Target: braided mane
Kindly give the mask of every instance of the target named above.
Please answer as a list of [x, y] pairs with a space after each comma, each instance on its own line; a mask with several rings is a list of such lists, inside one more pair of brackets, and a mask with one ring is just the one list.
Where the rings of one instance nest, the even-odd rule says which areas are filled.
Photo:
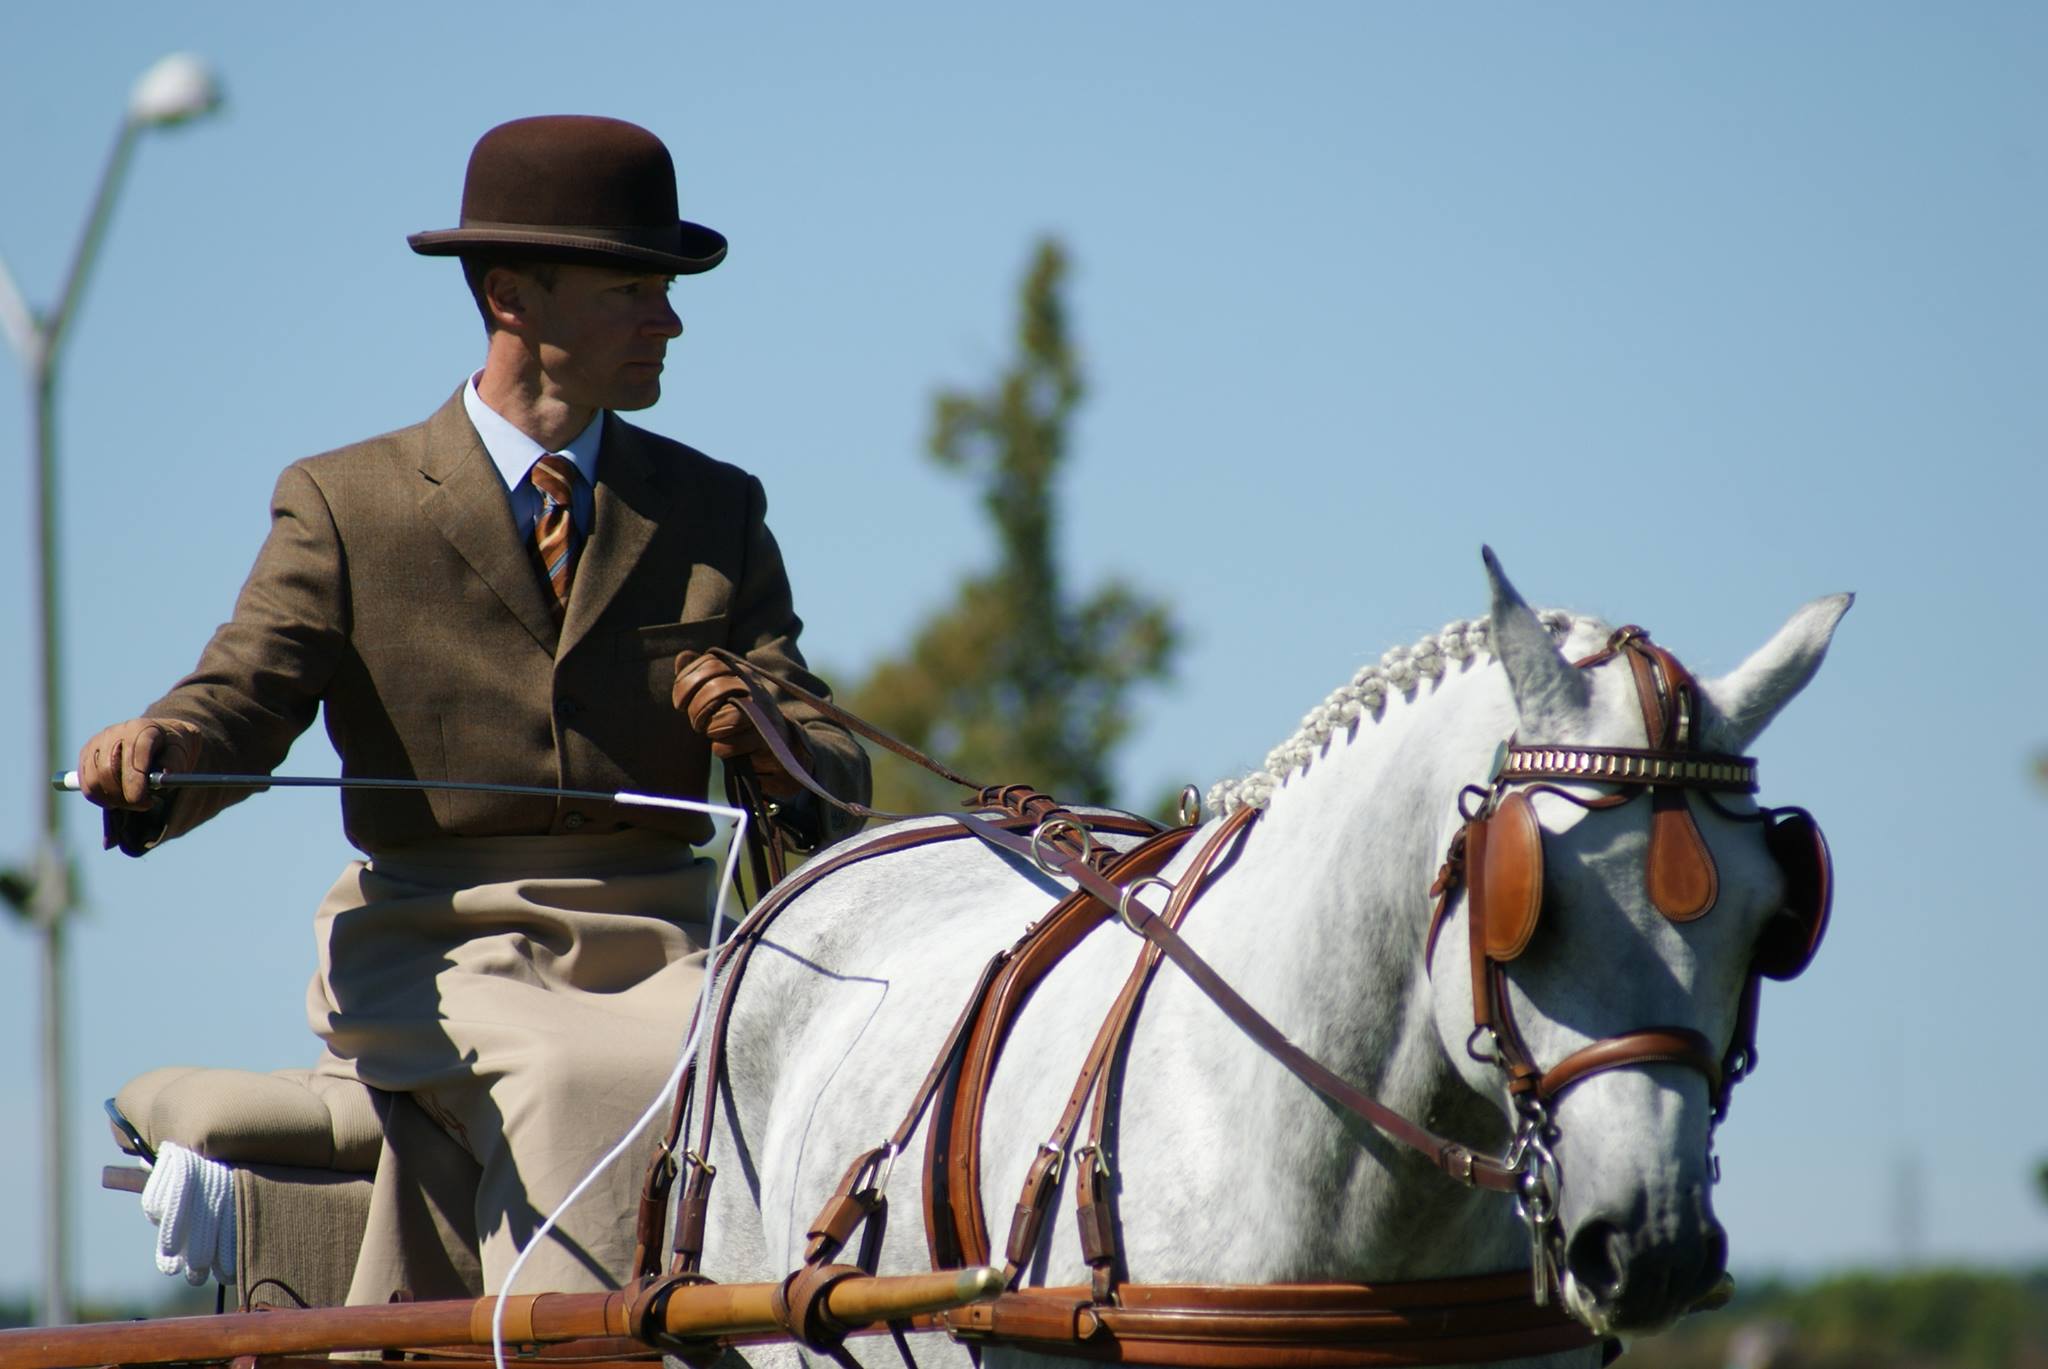
[[[1440, 680], [1450, 663], [1462, 662], [1480, 653], [1490, 654], [1488, 618], [1453, 621], [1438, 633], [1427, 635], [1413, 645], [1391, 647], [1377, 663], [1362, 667], [1347, 683], [1338, 687], [1304, 717], [1296, 732], [1269, 752], [1262, 768], [1238, 779], [1217, 782], [1206, 795], [1205, 808], [1223, 816], [1245, 807], [1264, 808], [1289, 777], [1306, 770], [1340, 729], [1353, 729], [1363, 718], [1381, 719], [1389, 689], [1412, 698], [1424, 680]], [[1562, 610], [1540, 610], [1538, 620], [1561, 644], [1581, 620]]]

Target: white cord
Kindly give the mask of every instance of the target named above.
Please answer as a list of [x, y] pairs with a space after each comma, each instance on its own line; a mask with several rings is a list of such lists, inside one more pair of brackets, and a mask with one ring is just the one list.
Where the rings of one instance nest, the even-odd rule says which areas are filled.
[[656, 807], [704, 813], [732, 821], [733, 826], [716, 897], [704, 978], [695, 1022], [670, 1075], [645, 1112], [620, 1141], [584, 1176], [552, 1211], [515, 1258], [498, 1293], [492, 1315], [492, 1350], [495, 1369], [506, 1369], [503, 1338], [504, 1303], [533, 1250], [553, 1231], [559, 1218], [576, 1202], [605, 1170], [615, 1163], [672, 1100], [688, 1062], [695, 1055], [711, 1000], [712, 978], [710, 970], [722, 941], [728, 899], [734, 884], [739, 853], [744, 845], [749, 817], [742, 809], [696, 801], [620, 792], [613, 800], [623, 805]]
[[188, 1284], [198, 1286], [216, 1273], [223, 1284], [234, 1278], [236, 1265], [233, 1178], [231, 1168], [171, 1141], [161, 1144], [140, 1199], [144, 1213], [158, 1227], [155, 1266], [165, 1275], [182, 1275]]

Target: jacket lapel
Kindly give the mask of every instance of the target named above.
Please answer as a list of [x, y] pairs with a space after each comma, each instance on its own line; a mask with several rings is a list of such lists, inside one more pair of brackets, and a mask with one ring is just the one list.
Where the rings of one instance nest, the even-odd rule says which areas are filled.
[[565, 658], [599, 620], [641, 560], [659, 526], [660, 493], [657, 485], [655, 464], [632, 427], [607, 412], [594, 492], [593, 526], [578, 558], [556, 659]]
[[420, 501], [421, 511], [542, 647], [555, 654], [559, 634], [552, 610], [543, 594], [538, 569], [514, 527], [502, 479], [466, 415], [460, 390], [427, 423], [419, 468], [425, 488]]

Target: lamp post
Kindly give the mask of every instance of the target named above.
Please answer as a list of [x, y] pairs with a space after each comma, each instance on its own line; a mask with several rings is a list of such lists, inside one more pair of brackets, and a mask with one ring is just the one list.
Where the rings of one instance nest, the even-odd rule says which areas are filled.
[[42, 804], [40, 837], [31, 869], [0, 879], [0, 892], [33, 922], [40, 941], [42, 1083], [44, 1124], [43, 1324], [70, 1322], [64, 1022], [64, 924], [76, 901], [58, 794], [49, 787], [48, 776], [63, 769], [58, 594], [55, 395], [59, 350], [104, 232], [135, 141], [145, 130], [177, 125], [217, 109], [221, 95], [211, 72], [194, 56], [175, 53], [156, 62], [136, 82], [54, 307], [40, 315], [29, 306], [0, 260], [0, 325], [25, 365], [33, 410], [41, 728], [40, 768], [33, 778]]

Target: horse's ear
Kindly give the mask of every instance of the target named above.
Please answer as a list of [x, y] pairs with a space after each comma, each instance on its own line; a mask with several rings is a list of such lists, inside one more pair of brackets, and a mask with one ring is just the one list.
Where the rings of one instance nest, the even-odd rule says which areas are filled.
[[1586, 708], [1590, 691], [1584, 674], [1566, 661], [1551, 636], [1506, 577], [1489, 546], [1481, 548], [1492, 589], [1490, 648], [1508, 675], [1522, 725], [1548, 735], [1548, 727]]
[[1711, 750], [1739, 754], [1748, 748], [1785, 704], [1811, 680], [1824, 658], [1837, 625], [1853, 601], [1853, 595], [1845, 593], [1817, 599], [1800, 608], [1774, 637], [1730, 674], [1701, 684], [1708, 704], [1705, 739]]

